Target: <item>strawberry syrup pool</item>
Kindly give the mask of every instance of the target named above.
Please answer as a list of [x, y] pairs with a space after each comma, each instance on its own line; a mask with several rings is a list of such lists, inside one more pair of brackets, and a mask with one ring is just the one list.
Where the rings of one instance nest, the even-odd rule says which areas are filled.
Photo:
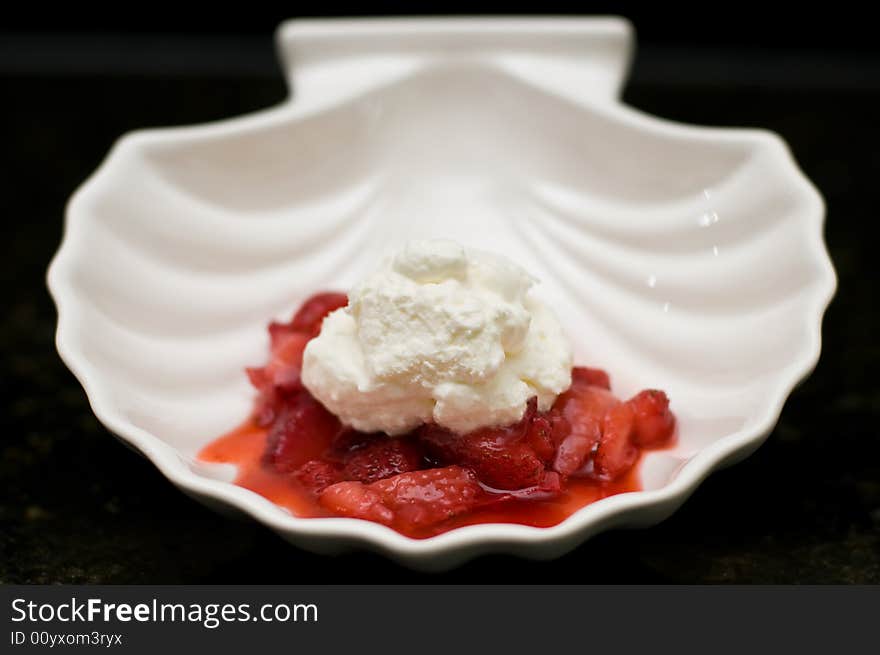
[[[639, 461], [626, 473], [614, 481], [601, 481], [589, 478], [573, 478], [568, 480], [557, 497], [540, 500], [528, 500], [511, 499], [490, 507], [478, 508], [440, 523], [424, 527], [396, 528], [401, 532], [412, 538], [426, 538], [463, 526], [488, 523], [510, 523], [541, 527], [549, 527], [560, 523], [580, 509], [602, 498], [621, 493], [641, 490], [638, 468]], [[235, 484], [259, 494], [297, 517], [308, 518], [337, 516], [321, 505], [313, 495], [287, 475], [278, 473], [264, 462], [268, 430], [249, 421], [209, 444], [199, 453], [199, 460], [210, 463], [233, 464], [237, 466]]]

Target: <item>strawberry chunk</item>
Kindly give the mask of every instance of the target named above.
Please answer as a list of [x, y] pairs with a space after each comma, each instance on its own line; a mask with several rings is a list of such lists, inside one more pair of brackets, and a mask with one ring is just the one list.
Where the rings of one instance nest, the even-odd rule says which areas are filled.
[[280, 396], [273, 388], [269, 387], [265, 390], [260, 392], [256, 400], [253, 417], [257, 425], [261, 427], [268, 427], [275, 421], [282, 403]]
[[268, 329], [273, 351], [289, 337], [295, 333], [305, 337], [306, 341], [319, 334], [324, 319], [329, 313], [347, 305], [348, 301], [346, 294], [331, 292], [315, 294], [306, 300], [297, 311], [289, 323], [282, 323], [274, 321], [270, 323]]
[[286, 400], [282, 406], [269, 431], [265, 459], [279, 473], [291, 473], [310, 460], [319, 458], [330, 446], [341, 428], [340, 422], [305, 390]]
[[602, 432], [602, 424], [608, 411], [619, 404], [618, 400], [608, 391], [597, 386], [581, 384], [574, 384], [570, 389], [558, 397], [553, 407], [553, 412], [560, 414], [568, 426], [568, 433], [559, 444], [553, 464], [553, 469], [564, 476], [574, 475], [588, 465], [591, 454], [599, 442]]
[[297, 333], [297, 331], [292, 328], [289, 323], [280, 323], [273, 320], [268, 326], [268, 331], [270, 338], [270, 350], [273, 351], [277, 349], [288, 337]]
[[551, 409], [546, 415], [551, 424], [551, 437], [555, 448], [558, 447], [571, 432], [571, 426], [566, 418], [558, 411]]
[[270, 381], [267, 375], [264, 367], [247, 367], [245, 370], [251, 385], [256, 389], [261, 390], [269, 386], [270, 386]]
[[275, 419], [284, 396], [302, 390], [301, 371], [304, 350], [309, 340], [319, 333], [322, 320], [328, 313], [348, 303], [345, 294], [331, 293], [322, 293], [314, 296], [307, 300], [289, 323], [271, 322], [268, 328], [271, 345], [271, 357], [269, 363], [263, 367], [245, 369], [252, 385], [261, 392], [255, 410], [255, 417], [258, 424], [265, 427]]
[[345, 458], [344, 471], [346, 479], [359, 481], [365, 483], [370, 483], [399, 474], [422, 468], [424, 461], [421, 450], [415, 441], [407, 438], [394, 438], [383, 435], [375, 435], [366, 443], [361, 445], [347, 454]]
[[609, 391], [593, 385], [582, 386], [578, 385], [571, 388], [559, 396], [553, 406], [552, 410], [559, 413], [566, 419], [573, 432], [578, 424], [593, 421], [601, 421], [608, 410], [621, 403]]
[[394, 521], [394, 514], [391, 509], [384, 504], [380, 493], [368, 486], [356, 481], [346, 481], [337, 483], [327, 487], [320, 493], [319, 501], [322, 506], [334, 514], [348, 517], [374, 521], [388, 525]]
[[627, 403], [622, 403], [609, 410], [603, 422], [602, 434], [597, 448], [594, 460], [594, 471], [600, 478], [610, 480], [616, 479], [628, 471], [634, 464], [638, 458], [640, 450], [632, 441], [635, 413], [631, 405]]
[[663, 391], [655, 390], [643, 390], [627, 402], [635, 412], [633, 438], [637, 445], [648, 448], [664, 446], [669, 441], [673, 434], [675, 426], [675, 417], [669, 408], [669, 399]]
[[335, 513], [350, 517], [371, 520], [407, 529], [430, 526], [468, 511], [493, 500], [492, 496], [484, 491], [471, 471], [457, 466], [403, 473], [368, 485], [355, 481], [341, 482], [327, 487], [320, 495], [319, 502], [327, 509]]
[[430, 455], [442, 464], [459, 464], [472, 469], [483, 483], [498, 490], [511, 490], [534, 486], [540, 483], [544, 470], [544, 464], [526, 438], [536, 413], [537, 399], [532, 398], [522, 419], [513, 425], [494, 428], [484, 428], [462, 435], [457, 434], [433, 424], [428, 424], [419, 429], [418, 438], [424, 444]]
[[432, 525], [461, 514], [489, 501], [491, 497], [480, 486], [473, 472], [458, 466], [449, 467], [410, 472], [379, 481], [369, 486], [381, 494], [385, 504], [393, 511], [396, 522], [403, 527], [422, 527]]
[[534, 452], [543, 463], [547, 464], [552, 461], [556, 451], [556, 447], [554, 439], [554, 424], [551, 418], [544, 416], [536, 416], [532, 421], [526, 436], [527, 442]]
[[264, 427], [273, 422], [279, 411], [279, 406], [283, 401], [283, 397], [304, 390], [300, 378], [303, 352], [310, 338], [302, 333], [288, 331], [273, 337], [272, 355], [268, 364], [261, 368], [247, 368], [246, 372], [252, 385], [261, 392], [257, 400], [254, 416], [258, 424]]
[[608, 373], [601, 369], [584, 367], [574, 367], [572, 370], [572, 385], [596, 386], [610, 391], [610, 379]]
[[324, 460], [313, 459], [308, 461], [298, 469], [294, 474], [295, 479], [304, 487], [314, 494], [318, 494], [327, 487], [340, 481], [343, 479], [343, 474], [339, 466]]
[[290, 329], [305, 333], [312, 337], [319, 334], [324, 318], [333, 311], [347, 305], [348, 301], [346, 294], [333, 292], [326, 292], [313, 295], [304, 302], [291, 320]]
[[295, 332], [287, 335], [280, 339], [272, 351], [272, 356], [269, 362], [263, 370], [263, 375], [268, 382], [282, 391], [294, 391], [302, 388], [300, 381], [300, 373], [302, 365], [303, 353], [310, 337], [301, 333]]
[[558, 447], [552, 466], [555, 471], [565, 476], [571, 476], [584, 468], [601, 436], [600, 427], [595, 422], [584, 426], [578, 426]]
[[505, 492], [505, 496], [518, 499], [537, 500], [546, 500], [556, 497], [561, 492], [562, 486], [562, 481], [561, 477], [558, 473], [551, 471], [545, 471], [541, 482], [535, 486], [522, 489], [509, 491]]

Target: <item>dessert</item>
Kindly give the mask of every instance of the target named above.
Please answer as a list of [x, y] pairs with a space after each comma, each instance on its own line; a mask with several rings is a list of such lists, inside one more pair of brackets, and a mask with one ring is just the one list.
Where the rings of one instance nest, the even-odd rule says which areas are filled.
[[270, 323], [271, 357], [265, 366], [246, 371], [258, 393], [254, 414], [242, 427], [210, 444], [199, 456], [206, 461], [238, 464], [237, 484], [252, 489], [302, 517], [342, 516], [379, 522], [412, 537], [427, 537], [466, 524], [504, 521], [540, 526], [556, 524], [584, 505], [608, 495], [638, 489], [638, 463], [644, 450], [667, 447], [674, 437], [675, 420], [663, 391], [645, 390], [625, 402], [615, 397], [605, 371], [572, 365], [571, 349], [553, 312], [529, 292], [536, 281], [510, 260], [445, 241], [409, 242], [347, 294], [322, 292], [307, 300], [288, 323]]

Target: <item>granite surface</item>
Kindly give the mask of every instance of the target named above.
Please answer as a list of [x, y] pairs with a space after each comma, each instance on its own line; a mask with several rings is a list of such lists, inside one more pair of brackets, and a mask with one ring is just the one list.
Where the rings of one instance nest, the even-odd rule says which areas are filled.
[[625, 99], [637, 107], [669, 119], [724, 126], [760, 126], [779, 131], [828, 201], [827, 242], [840, 279], [839, 291], [825, 318], [823, 356], [814, 374], [793, 393], [769, 441], [747, 461], [712, 476], [674, 516], [655, 528], [603, 534], [554, 562], [529, 562], [506, 557], [483, 557], [449, 573], [431, 576], [411, 572], [364, 552], [329, 559], [300, 552], [255, 523], [230, 521], [212, 513], [177, 491], [150, 464], [109, 435], [92, 414], [81, 387], [58, 359], [53, 343], [55, 312], [44, 285], [45, 269], [60, 240], [64, 202], [72, 191], [96, 167], [118, 134], [138, 127], [203, 122], [271, 105], [283, 99], [286, 90], [274, 72], [227, 75], [106, 75], [16, 74], [2, 79], [3, 192], [0, 196], [4, 250], [0, 265], [3, 292], [0, 415], [0, 583], [339, 583], [343, 582], [740, 583], [880, 583], [880, 402], [878, 333], [876, 189], [880, 170], [880, 81], [848, 85], [780, 80], [780, 84], [689, 77], [671, 86], [656, 77], [641, 79], [639, 61]]

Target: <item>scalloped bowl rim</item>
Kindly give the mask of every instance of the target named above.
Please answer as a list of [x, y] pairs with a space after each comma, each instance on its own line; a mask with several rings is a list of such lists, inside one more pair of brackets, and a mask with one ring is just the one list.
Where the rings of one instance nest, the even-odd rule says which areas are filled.
[[[347, 518], [300, 518], [280, 513], [274, 503], [244, 488], [194, 473], [179, 453], [157, 436], [132, 424], [115, 410], [101, 381], [101, 375], [70, 337], [78, 311], [66, 267], [76, 250], [73, 237], [77, 216], [91, 195], [114, 177], [112, 162], [125, 150], [171, 138], [203, 137], [284, 119], [297, 111], [292, 94], [280, 105], [237, 117], [191, 126], [136, 130], [120, 137], [95, 172], [73, 193], [66, 207], [63, 240], [47, 271], [48, 288], [59, 312], [55, 343], [61, 358], [82, 385], [95, 416], [114, 434], [148, 458], [166, 477], [187, 494], [205, 501], [217, 501], [236, 509], [284, 535], [327, 538], [328, 542], [357, 542], [413, 566], [431, 567], [431, 557], [441, 555], [460, 561], [488, 551], [514, 550], [519, 554], [538, 558], [553, 556], [556, 544], [567, 550], [600, 530], [628, 523], [653, 525], [675, 511], [711, 472], [734, 459], [744, 457], [760, 446], [775, 426], [787, 398], [797, 384], [810, 374], [820, 357], [822, 318], [836, 290], [837, 279], [822, 237], [825, 213], [823, 198], [799, 168], [784, 141], [773, 132], [758, 129], [718, 128], [680, 124], [646, 114], [616, 101], [591, 107], [593, 111], [613, 113], [614, 119], [663, 133], [701, 140], [750, 142], [757, 148], [772, 149], [790, 184], [807, 202], [806, 220], [814, 221], [810, 245], [823, 272], [809, 300], [814, 312], [803, 319], [809, 323], [809, 340], [797, 359], [778, 377], [772, 400], [758, 421], [699, 450], [662, 489], [616, 494], [585, 506], [557, 525], [546, 527], [494, 523], [465, 526], [425, 539], [413, 539], [379, 523]], [[627, 22], [613, 18], [600, 20], [616, 22], [623, 31], [630, 29]], [[650, 510], [652, 517], [639, 519], [639, 510]], [[280, 24], [278, 34], [290, 28], [291, 22]]]

